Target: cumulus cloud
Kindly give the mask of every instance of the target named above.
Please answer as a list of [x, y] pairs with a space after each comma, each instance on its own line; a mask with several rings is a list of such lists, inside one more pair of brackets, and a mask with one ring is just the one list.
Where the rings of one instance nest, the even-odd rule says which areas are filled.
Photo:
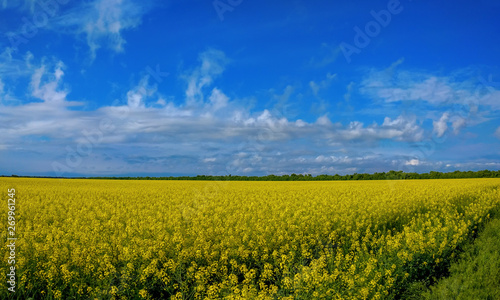
[[316, 120], [316, 124], [321, 125], [327, 127], [331, 127], [333, 125], [330, 119], [325, 115], [320, 117]]
[[422, 128], [417, 125], [416, 118], [414, 115], [409, 117], [405, 116], [400, 116], [393, 120], [387, 117], [384, 120], [382, 127], [390, 133], [399, 140], [412, 141], [420, 141], [423, 137], [424, 133]]
[[214, 79], [223, 73], [229, 60], [222, 51], [214, 49], [209, 49], [199, 55], [200, 66], [195, 69], [184, 77], [187, 83], [186, 96], [186, 102], [190, 105], [201, 104], [204, 100], [204, 94], [203, 89], [212, 84]]
[[447, 113], [443, 113], [443, 114], [438, 121], [433, 121], [433, 131], [437, 136], [438, 137], [442, 137], [448, 128], [448, 127], [447, 123], [449, 118], [449, 114]]
[[[144, 76], [141, 80], [137, 86], [127, 92], [127, 105], [133, 109], [144, 108], [145, 104], [146, 98], [150, 97], [156, 93], [157, 89], [156, 85], [154, 86], [148, 86], [149, 76]], [[163, 99], [157, 99], [161, 104]]]
[[[315, 124], [320, 125], [321, 130], [330, 141], [342, 142], [343, 141], [359, 141], [368, 142], [389, 139], [387, 140], [404, 141], [420, 141], [423, 137], [423, 131], [421, 127], [416, 124], [416, 120], [414, 117], [398, 116], [395, 120], [388, 117], [385, 118], [382, 124], [378, 124], [374, 123], [367, 126], [358, 121], [352, 121], [347, 125], [343, 125], [339, 123], [332, 123], [325, 115], [316, 120]], [[329, 129], [326, 131], [323, 129]]]
[[417, 159], [412, 159], [407, 161], [406, 160], [405, 165], [414, 166], [418, 166], [420, 163], [421, 162]]
[[214, 88], [211, 93], [210, 97], [209, 98], [209, 105], [212, 111], [217, 111], [227, 106], [229, 99], [222, 91], [216, 88]]

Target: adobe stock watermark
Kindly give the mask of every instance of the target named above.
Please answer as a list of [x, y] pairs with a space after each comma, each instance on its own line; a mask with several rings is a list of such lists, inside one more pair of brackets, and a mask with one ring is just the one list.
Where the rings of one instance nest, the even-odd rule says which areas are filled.
[[367, 22], [363, 28], [356, 26], [353, 29], [355, 33], [353, 40], [353, 44], [343, 42], [340, 44], [340, 48], [348, 64], [352, 61], [351, 56], [354, 54], [360, 54], [362, 49], [366, 48], [370, 44], [372, 39], [377, 37], [381, 33], [382, 29], [386, 27], [391, 23], [393, 16], [400, 14], [404, 9], [399, 0], [389, 0], [387, 4], [387, 9], [383, 9], [377, 12], [371, 9], [370, 14], [374, 19], [368, 22]]
[[224, 21], [224, 14], [227, 12], [231, 12], [244, 1], [242, 0], [214, 0], [212, 4], [220, 20], [220, 21]]
[[11, 47], [13, 51], [17, 51], [20, 44], [26, 44], [29, 40], [37, 35], [39, 29], [45, 27], [48, 23], [50, 18], [54, 18], [59, 10], [60, 6], [68, 4], [70, 0], [35, 0], [36, 6], [36, 10], [33, 14], [33, 18], [29, 19], [25, 17], [21, 18], [22, 23], [19, 33], [13, 33], [7, 34]]
[[500, 81], [496, 82], [493, 81], [493, 76], [491, 73], [488, 77], [488, 80], [487, 80], [482, 76], [478, 76], [478, 79], [489, 92], [494, 92], [496, 87], [500, 88]]
[[[95, 147], [102, 143], [105, 136], [114, 132], [117, 128], [117, 124], [107, 117], [102, 119], [101, 119], [96, 129], [90, 131], [85, 129], [81, 131], [81, 138], [75, 148], [68, 146], [66, 148], [66, 154], [64, 163], [57, 161], [52, 162], [52, 168], [57, 177], [63, 177], [64, 174], [71, 172], [77, 168], [82, 164], [84, 158], [90, 156], [93, 152], [94, 147]], [[149, 66], [146, 67], [146, 71], [156, 82], [161, 83], [164, 77], [168, 77], [169, 73], [161, 72], [158, 64], [155, 70]], [[131, 110], [129, 105], [119, 106], [119, 109], [117, 119], [120, 121], [125, 120], [129, 115]], [[136, 92], [141, 96], [145, 96], [149, 94], [149, 92], [145, 87], [140, 87]], [[115, 100], [112, 105], [115, 106], [119, 101]]]
[[16, 221], [19, 219], [16, 219], [16, 190], [13, 188], [7, 190], [8, 200], [8, 216], [7, 239], [8, 243], [6, 247], [9, 249], [8, 255], [8, 264], [10, 265], [8, 269], [7, 278], [8, 290], [14, 294], [16, 290], [16, 242], [17, 238], [16, 227]]

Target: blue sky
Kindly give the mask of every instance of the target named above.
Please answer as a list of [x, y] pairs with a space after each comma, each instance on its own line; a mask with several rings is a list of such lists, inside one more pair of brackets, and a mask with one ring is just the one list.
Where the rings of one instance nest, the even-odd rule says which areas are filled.
[[320, 174], [372, 173], [393, 170], [412, 172], [500, 169], [500, 9], [499, 1], [344, 1], [272, 1], [220, 0], [160, 1], [110, 0], [78, 1], [64, 0], [20, 1], [0, 0], [0, 174], [67, 176], [144, 176], [209, 174], [213, 175]]

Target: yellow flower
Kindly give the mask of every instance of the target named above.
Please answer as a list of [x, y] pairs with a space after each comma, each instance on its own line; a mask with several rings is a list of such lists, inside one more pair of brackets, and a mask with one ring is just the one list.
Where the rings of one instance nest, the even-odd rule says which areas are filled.
[[[65, 180], [0, 177], [0, 191], [15, 186], [23, 195], [19, 200], [23, 223], [23, 238], [18, 240], [20, 249], [32, 254], [15, 261], [19, 268], [36, 270], [32, 275], [19, 277], [24, 286], [34, 289], [42, 282], [47, 282], [47, 288], [32, 291], [45, 297], [65, 298], [114, 298], [139, 290], [139, 298], [150, 298], [155, 286], [175, 294], [174, 299], [274, 299], [291, 291], [290, 299], [300, 294], [303, 299], [331, 299], [342, 293], [377, 299], [388, 297], [396, 281], [401, 279], [400, 269], [407, 262], [434, 257], [421, 264], [442, 263], [445, 253], [452, 253], [467, 238], [478, 223], [488, 220], [490, 211], [500, 205], [500, 192], [497, 179], [474, 179], [438, 181], [260, 182], [228, 182], [128, 180], [124, 181], [94, 180]], [[108, 288], [117, 278], [122, 285]], [[413, 278], [412, 271], [403, 274], [403, 278]]]

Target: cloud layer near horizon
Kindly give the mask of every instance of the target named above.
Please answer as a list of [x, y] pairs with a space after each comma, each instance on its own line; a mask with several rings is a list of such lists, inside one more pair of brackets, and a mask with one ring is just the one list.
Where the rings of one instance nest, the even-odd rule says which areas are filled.
[[[401, 169], [425, 165], [424, 157], [416, 158], [407, 151], [431, 136], [431, 132], [425, 130], [415, 116], [400, 115], [393, 119], [385, 117], [383, 122], [367, 124], [354, 120], [346, 124], [331, 121], [326, 113], [311, 123], [299, 119], [293, 120], [271, 113], [268, 109], [252, 111], [241, 101], [233, 100], [214, 84], [216, 78], [222, 75], [228, 60], [222, 51], [211, 49], [199, 54], [199, 66], [178, 76], [185, 81], [186, 89], [184, 103], [176, 104], [157, 91], [157, 86], [148, 74], [126, 93], [126, 98], [110, 106], [103, 106], [95, 110], [80, 110], [84, 102], [68, 100], [69, 90], [64, 83], [64, 62], [25, 64], [31, 72], [29, 87], [31, 102], [0, 106], [4, 137], [0, 150], [26, 153], [26, 167], [39, 155], [51, 157], [44, 166], [40, 165], [40, 172], [47, 172], [49, 167], [57, 174], [104, 174], [129, 173], [139, 169], [146, 173], [166, 173], [170, 170], [181, 170], [185, 173], [206, 173], [261, 174], [294, 172], [311, 173], [339, 173], [375, 170], [383, 164]], [[377, 75], [371, 74], [363, 82], [362, 91], [374, 93], [386, 102], [422, 100], [420, 96], [397, 98], [392, 94], [386, 98], [388, 86], [379, 86]], [[446, 111], [441, 117], [433, 122], [433, 132], [438, 138], [444, 136], [450, 121], [454, 130], [459, 128]], [[424, 98], [434, 102], [445, 102], [455, 90], [445, 88], [445, 93], [438, 89]], [[380, 146], [384, 141], [399, 144], [395, 153], [386, 153]], [[397, 93], [408, 94], [399, 88]], [[423, 79], [423, 84], [428, 83], [430, 79]]]

